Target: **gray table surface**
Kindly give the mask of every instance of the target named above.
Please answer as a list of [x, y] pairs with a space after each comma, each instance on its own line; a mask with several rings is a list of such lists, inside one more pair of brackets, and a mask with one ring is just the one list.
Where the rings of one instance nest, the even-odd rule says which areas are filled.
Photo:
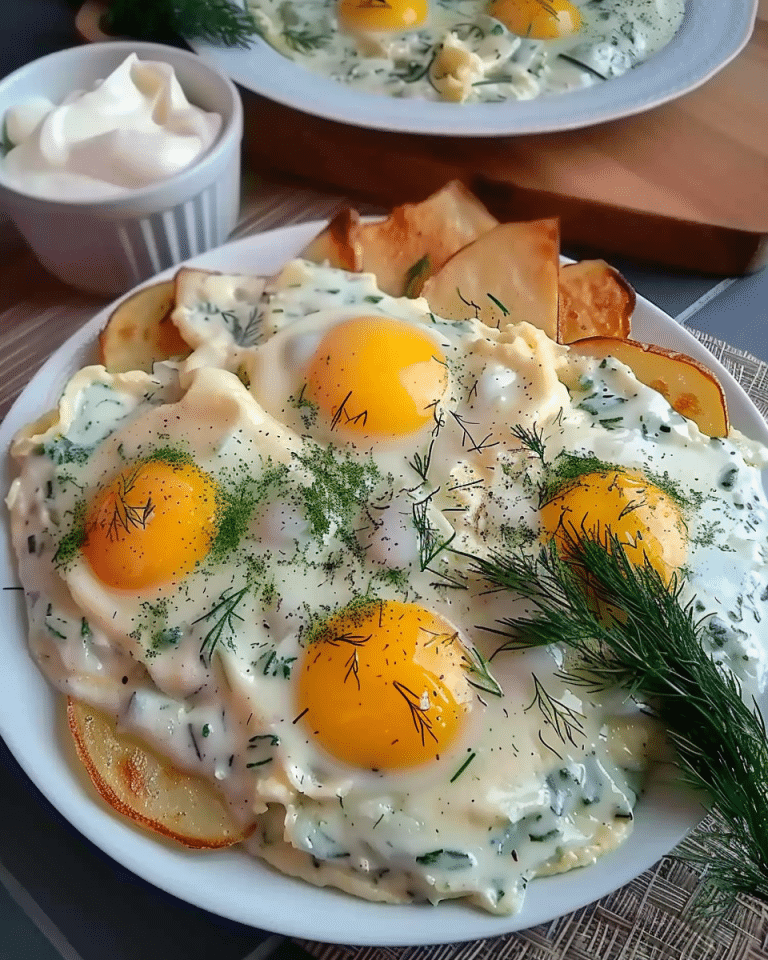
[[[33, 787], [0, 740], [0, 960], [149, 960], [156, 957], [165, 960], [257, 960], [268, 957], [292, 958], [300, 955], [300, 948], [289, 941], [209, 915], [149, 886], [112, 861], [80, 836]], [[768, 362], [768, 272], [742, 278], [706, 277], [670, 273], [612, 259], [639, 292], [688, 327], [696, 328]], [[4, 34], [0, 40], [0, 76], [33, 57], [73, 43], [73, 8], [62, 0], [13, 0], [3, 7]]]

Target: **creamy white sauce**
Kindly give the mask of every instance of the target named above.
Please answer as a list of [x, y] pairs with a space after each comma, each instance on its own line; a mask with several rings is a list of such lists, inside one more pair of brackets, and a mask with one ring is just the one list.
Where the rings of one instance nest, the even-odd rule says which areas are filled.
[[597, 84], [621, 75], [646, 60], [672, 40], [682, 21], [685, 0], [574, 0], [582, 16], [581, 30], [571, 36], [552, 40], [533, 40], [513, 34], [503, 23], [488, 14], [488, 0], [431, 0], [426, 24], [406, 32], [354, 33], [345, 29], [336, 12], [336, 0], [248, 0], [262, 37], [280, 52], [308, 69], [359, 89], [387, 96], [461, 102], [500, 102], [556, 94]]
[[204, 111], [189, 103], [170, 64], [140, 60], [132, 53], [113, 73], [89, 90], [74, 91], [58, 106], [39, 96], [9, 108], [4, 117], [4, 137], [8, 150], [0, 170], [10, 185], [41, 196], [85, 200], [105, 199], [162, 181], [191, 165], [212, 146], [220, 130], [221, 116]]
[[[93, 367], [75, 376], [56, 415], [18, 437], [13, 447], [22, 469], [9, 495], [14, 543], [27, 596], [32, 654], [55, 687], [104, 709], [176, 765], [210, 778], [242, 821], [256, 826], [246, 848], [287, 873], [391, 903], [463, 897], [492, 912], [516, 912], [530, 878], [592, 862], [628, 835], [642, 771], [657, 753], [656, 733], [619, 693], [587, 697], [559, 674], [565, 653], [559, 649], [497, 654], [489, 667], [502, 695], [480, 686], [460, 738], [436, 759], [413, 769], [382, 771], [350, 767], [323, 752], [304, 723], [295, 681], [312, 624], [370, 591], [379, 599], [418, 603], [456, 624], [470, 648], [489, 660], [499, 645], [498, 620], [525, 610], [474, 578], [464, 561], [444, 553], [422, 570], [414, 506], [420, 503], [433, 531], [476, 556], [505, 545], [539, 546], [539, 485], [564, 457], [594, 457], [663, 478], [685, 504], [687, 593], [710, 618], [705, 639], [714, 657], [743, 681], [746, 695], [764, 689], [768, 671], [765, 626], [768, 621], [768, 507], [759, 482], [766, 451], [737, 437], [711, 441], [617, 362], [577, 359], [525, 323], [495, 331], [472, 321], [448, 324], [432, 316], [424, 300], [397, 300], [378, 292], [372, 278], [296, 262], [261, 297], [244, 347], [243, 312], [220, 325], [205, 283], [189, 294], [179, 316], [194, 331], [213, 328], [222, 369], [207, 368], [195, 354], [186, 363], [113, 378]], [[104, 587], [70, 541], [83, 506], [115, 471], [161, 447], [184, 451], [233, 498], [253, 497], [242, 536], [174, 584], [141, 593]], [[397, 440], [350, 446], [299, 400], [305, 362], [319, 332], [360, 310], [402, 319], [429, 332], [445, 355], [450, 378], [435, 428]], [[364, 468], [346, 505], [327, 501], [325, 531], [317, 531], [308, 497], [346, 464]], [[514, 426], [539, 429], [547, 456], [537, 459], [511, 433]], [[243, 279], [218, 277], [215, 284], [221, 304], [232, 303]], [[430, 450], [432, 463], [421, 483], [412, 463]]]

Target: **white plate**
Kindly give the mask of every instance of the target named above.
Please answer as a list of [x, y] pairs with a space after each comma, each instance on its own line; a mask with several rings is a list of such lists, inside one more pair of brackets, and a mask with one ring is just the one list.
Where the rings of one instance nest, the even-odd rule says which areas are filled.
[[470, 137], [540, 133], [584, 127], [641, 112], [676, 98], [704, 83], [738, 54], [746, 44], [752, 32], [758, 0], [687, 0], [684, 20], [675, 38], [652, 58], [622, 76], [586, 89], [527, 101], [509, 101], [505, 103], [459, 104], [392, 98], [363, 92], [306, 70], [276, 52], [264, 41], [256, 37], [249, 49], [227, 48], [191, 40], [190, 45], [204, 58], [246, 88], [278, 102], [314, 115], [353, 125], [393, 131]]
[[[461, 904], [390, 906], [370, 903], [282, 876], [236, 849], [201, 853], [172, 847], [131, 826], [95, 798], [66, 746], [61, 697], [52, 691], [29, 657], [26, 644], [26, 617], [21, 590], [0, 593], [0, 664], [0, 733], [22, 767], [48, 800], [85, 836], [113, 858], [148, 881], [189, 902], [226, 917], [261, 928], [311, 939], [354, 944], [407, 945], [458, 941], [499, 935], [550, 920], [595, 900], [634, 878], [668, 852], [696, 823], [702, 812], [698, 804], [658, 782], [652, 785], [637, 806], [634, 832], [625, 844], [590, 867], [531, 883], [522, 914], [499, 918]], [[97, 315], [55, 353], [28, 385], [0, 428], [3, 491], [7, 490], [13, 472], [6, 452], [14, 431], [54, 405], [67, 378], [93, 356], [95, 339], [112, 307]], [[639, 338], [681, 350], [707, 363], [722, 378], [734, 424], [748, 435], [768, 443], [768, 429], [757, 410], [732, 377], [691, 335], [646, 300], [639, 297], [632, 330]], [[191, 260], [192, 265], [233, 272], [272, 273], [303, 247], [322, 225], [306, 224], [246, 238]], [[0, 578], [4, 587], [18, 583], [7, 535], [0, 536]]]

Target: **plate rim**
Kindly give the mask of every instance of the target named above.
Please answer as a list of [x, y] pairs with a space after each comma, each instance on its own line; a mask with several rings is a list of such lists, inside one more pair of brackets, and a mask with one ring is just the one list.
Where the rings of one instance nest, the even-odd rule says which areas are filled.
[[[734, 59], [748, 43], [754, 27], [759, 0], [687, 0], [683, 23], [673, 40], [643, 64], [603, 84], [566, 94], [498, 104], [457, 104], [388, 97], [354, 90], [296, 65], [257, 37], [247, 49], [226, 48], [188, 37], [187, 42], [204, 60], [224, 71], [241, 86], [274, 101], [312, 115], [344, 124], [394, 132], [473, 138], [524, 135], [573, 130], [635, 115], [680, 97], [703, 84]], [[265, 61], [263, 67], [248, 57], [259, 57]]]
[[[371, 946], [411, 946], [465, 941], [511, 933], [552, 920], [607, 895], [641, 874], [677, 844], [704, 814], [700, 802], [660, 783], [653, 786], [650, 800], [638, 805], [635, 829], [627, 842], [586, 869], [536, 880], [529, 890], [522, 913], [510, 916], [493, 916], [463, 903], [391, 906], [363, 901], [280, 874], [236, 848], [206, 853], [204, 862], [196, 852], [173, 848], [141, 831], [98, 802], [69, 756], [59, 724], [62, 698], [48, 684], [29, 655], [26, 642], [26, 614], [20, 591], [3, 592], [1, 602], [7, 626], [0, 637], [0, 650], [5, 646], [6, 669], [0, 672], [0, 734], [22, 768], [45, 797], [84, 836], [106, 854], [153, 885], [196, 906], [244, 924], [309, 940]], [[13, 430], [40, 414], [39, 401], [44, 385], [49, 397], [60, 388], [64, 362], [81, 357], [116, 304], [134, 293], [139, 286], [100, 311], [49, 358], [19, 396], [0, 427], [0, 448], [4, 459], [0, 476], [4, 482], [12, 475], [7, 448]], [[749, 396], [715, 357], [684, 328], [648, 300], [638, 295], [641, 328], [654, 332], [656, 341], [704, 360], [721, 379], [729, 401], [736, 407], [736, 423], [754, 438], [768, 444], [768, 426]], [[226, 261], [275, 263], [270, 272], [295, 253], [324, 226], [324, 221], [314, 221], [245, 237], [187, 262], [205, 269], [226, 269]], [[206, 877], [188, 866], [193, 862], [226, 878], [242, 872], [231, 864], [247, 863], [248, 888], [257, 903], [240, 903], [229, 886], [224, 894], [200, 882]], [[34, 725], [19, 723], [19, 690], [40, 698], [42, 710]], [[16, 583], [15, 562], [6, 530], [0, 543], [0, 569]], [[256, 889], [260, 880], [272, 891], [270, 903], [287, 905], [278, 916], [261, 907], [263, 892]], [[170, 277], [178, 266], [140, 285], [147, 286]], [[651, 815], [656, 806], [665, 813], [660, 822]], [[30, 729], [44, 734], [41, 740], [30, 739]], [[650, 844], [644, 831], [652, 826], [655, 833]], [[628, 857], [637, 848], [638, 856]]]

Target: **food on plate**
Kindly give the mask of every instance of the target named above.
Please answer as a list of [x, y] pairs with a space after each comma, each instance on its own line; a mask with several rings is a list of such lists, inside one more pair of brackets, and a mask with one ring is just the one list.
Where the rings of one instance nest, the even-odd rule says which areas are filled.
[[232, 817], [219, 794], [209, 781], [180, 772], [152, 753], [130, 736], [116, 733], [114, 721], [86, 705], [69, 699], [67, 707], [67, 717], [77, 752], [99, 794], [110, 806], [136, 823], [192, 848], [220, 848], [243, 841], [245, 835], [241, 826]]
[[177, 326], [171, 321], [170, 316], [174, 302], [174, 281], [166, 281], [145, 287], [123, 300], [113, 312], [107, 324], [99, 336], [99, 354], [101, 362], [111, 374], [133, 370], [152, 371], [154, 363], [165, 359], [186, 357], [192, 350], [181, 335]]
[[[620, 358], [557, 342], [558, 260], [554, 225], [547, 221], [484, 230], [426, 281], [423, 297], [392, 296], [372, 275], [298, 258], [268, 280], [184, 268], [176, 278], [171, 320], [193, 353], [145, 371], [85, 367], [70, 378], [56, 410], [18, 433], [11, 449], [19, 470], [8, 497], [13, 538], [28, 606], [30, 652], [54, 686], [72, 699], [70, 718], [81, 757], [106, 802], [153, 830], [192, 838], [174, 819], [174, 799], [160, 812], [155, 805], [178, 770], [197, 825], [193, 842], [231, 840], [288, 874], [385, 903], [462, 898], [497, 914], [519, 911], [530, 879], [591, 863], [629, 836], [645, 770], [657, 754], [658, 730], [614, 692], [586, 691], [568, 680], [562, 648], [512, 652], [498, 633], [501, 621], [531, 613], [531, 606], [489, 588], [477, 565], [513, 548], [533, 557], [550, 543], [569, 556], [569, 531], [609, 531], [625, 546], [631, 563], [645, 563], [694, 599], [707, 652], [749, 692], [763, 691], [768, 675], [765, 583], [768, 509], [759, 474], [768, 454], [736, 432], [714, 437], [681, 413]], [[534, 236], [547, 251], [537, 271], [547, 277], [540, 314], [509, 309], [484, 322], [470, 300], [514, 298], [531, 269]], [[462, 314], [444, 317], [429, 294], [448, 293], [456, 261], [473, 294]], [[123, 776], [123, 757], [147, 757], [157, 789], [149, 812], [129, 799], [147, 780]], [[209, 791], [188, 786], [187, 776], [202, 778], [222, 801], [232, 824], [209, 818]], [[594, 297], [593, 330], [613, 324], [614, 299]], [[668, 363], [689, 368], [690, 359], [675, 355]], [[114, 724], [99, 747], [101, 723]]]
[[363, 91], [394, 97], [461, 102], [524, 100], [583, 88], [618, 77], [650, 58], [673, 38], [683, 19], [684, 0], [553, 0], [461, 0], [457, 4], [428, 0], [318, 0], [302, 3], [279, 0], [248, 0], [258, 34], [279, 52], [307, 69]]
[[627, 338], [592, 337], [571, 343], [573, 351], [598, 358], [614, 357], [629, 366], [639, 381], [659, 391], [677, 411], [695, 422], [703, 433], [714, 438], [728, 436], [729, 428], [726, 399], [722, 387], [717, 378], [705, 365], [683, 354], [654, 345], [643, 344]]
[[89, 90], [74, 90], [58, 105], [38, 96], [7, 109], [3, 127], [8, 148], [0, 167], [0, 176], [16, 188], [39, 196], [94, 201], [124, 196], [130, 191], [150, 186], [188, 168], [211, 147], [220, 132], [222, 116], [202, 110], [188, 101], [171, 66], [163, 62], [140, 61], [134, 52], [106, 78], [97, 81]]
[[452, 181], [422, 202], [396, 207], [387, 218], [374, 222], [362, 222], [356, 211], [343, 210], [301, 253], [307, 259], [356, 272], [373, 273], [381, 290], [394, 296], [417, 296], [427, 278], [440, 269], [450, 256], [499, 224], [482, 203], [460, 181]]
[[631, 330], [631, 319], [636, 299], [634, 290], [618, 271], [601, 259], [561, 265], [559, 275], [558, 342], [567, 343], [593, 336], [628, 338]]
[[448, 319], [459, 319], [473, 315], [493, 328], [511, 322], [529, 322], [541, 329], [554, 341], [557, 336], [558, 314], [559, 224], [555, 218], [535, 221], [502, 224], [485, 233], [471, 244], [458, 251], [423, 285], [421, 293], [435, 313]]

